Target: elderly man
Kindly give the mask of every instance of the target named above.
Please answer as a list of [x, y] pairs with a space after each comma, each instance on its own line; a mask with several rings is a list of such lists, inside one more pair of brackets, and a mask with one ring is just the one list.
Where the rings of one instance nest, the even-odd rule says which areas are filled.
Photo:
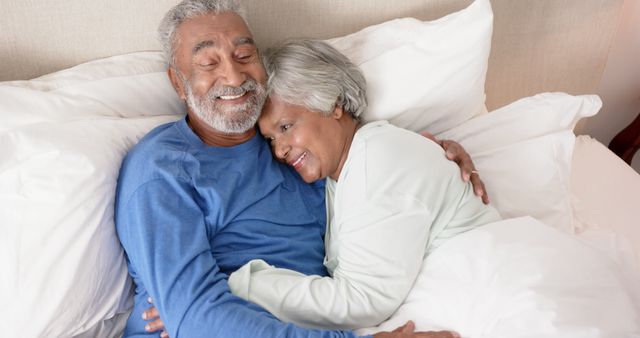
[[[167, 13], [160, 27], [161, 40], [169, 62], [168, 74], [175, 89], [189, 109], [185, 119], [156, 128], [141, 140], [127, 156], [121, 168], [116, 201], [116, 224], [119, 237], [128, 257], [130, 273], [136, 284], [135, 305], [125, 331], [126, 338], [146, 336], [144, 320], [140, 314], [149, 306], [147, 299], [152, 297], [171, 337], [353, 337], [353, 332], [312, 330], [281, 322], [259, 307], [232, 295], [227, 285], [228, 275], [250, 260], [260, 258], [274, 265], [310, 274], [325, 275], [323, 237], [325, 230], [324, 184], [304, 184], [293, 170], [273, 160], [268, 144], [256, 131], [254, 126], [264, 103], [266, 75], [251, 34], [234, 0], [185, 0]], [[413, 328], [409, 325], [397, 332], [381, 333], [377, 336], [454, 337], [451, 333], [410, 333]]]

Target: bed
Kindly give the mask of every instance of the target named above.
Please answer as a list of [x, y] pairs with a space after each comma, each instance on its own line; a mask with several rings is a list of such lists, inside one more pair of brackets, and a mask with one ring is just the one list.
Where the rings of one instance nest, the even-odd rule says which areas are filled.
[[[427, 130], [442, 138], [450, 138], [462, 143], [474, 159], [494, 203], [505, 217], [533, 216], [599, 252], [606, 267], [623, 272], [628, 289], [639, 290], [640, 227], [636, 208], [640, 205], [640, 176], [599, 142], [586, 135], [575, 136], [572, 131], [579, 119], [597, 114], [602, 103], [595, 93], [604, 68], [623, 4], [623, 0], [552, 1], [472, 0], [334, 1], [245, 0], [249, 22], [261, 49], [288, 37], [309, 37], [327, 39], [363, 67], [373, 96], [368, 119], [384, 119], [416, 131]], [[150, 128], [180, 118], [185, 109], [169, 84], [154, 31], [161, 17], [177, 1], [71, 1], [65, 2], [0, 0], [4, 15], [0, 37], [0, 128], [0, 268], [0, 322], [7, 337], [119, 337], [131, 306], [132, 285], [113, 225], [113, 199], [121, 158]], [[640, 300], [632, 298], [628, 312], [612, 314], [624, 319], [640, 312]], [[640, 337], [631, 323], [620, 337]], [[607, 337], [583, 331], [575, 337]], [[404, 105], [396, 105], [401, 94]]]

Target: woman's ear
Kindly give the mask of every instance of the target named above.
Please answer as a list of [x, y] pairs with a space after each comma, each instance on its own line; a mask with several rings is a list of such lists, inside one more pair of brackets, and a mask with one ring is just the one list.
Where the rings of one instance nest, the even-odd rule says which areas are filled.
[[344, 115], [344, 111], [341, 105], [336, 104], [334, 109], [332, 113], [331, 112], [331, 117], [332, 117], [337, 120], [339, 120]]
[[172, 85], [181, 100], [186, 101], [186, 96], [185, 89], [183, 85], [183, 82], [181, 81], [177, 72], [173, 67], [169, 67], [167, 71], [168, 73], [169, 78]]

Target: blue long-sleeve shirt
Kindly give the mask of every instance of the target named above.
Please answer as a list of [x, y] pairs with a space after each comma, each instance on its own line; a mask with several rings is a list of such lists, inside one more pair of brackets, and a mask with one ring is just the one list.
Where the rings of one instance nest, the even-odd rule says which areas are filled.
[[116, 198], [116, 228], [128, 259], [130, 273], [136, 284], [135, 306], [125, 328], [125, 337], [147, 336], [141, 314], [149, 305], [146, 300], [151, 295], [171, 337], [353, 337], [353, 332], [311, 330], [280, 322], [261, 308], [232, 295], [227, 284], [227, 276], [251, 259], [261, 258], [273, 265], [311, 274], [327, 275], [323, 265], [325, 220], [324, 184], [307, 185], [288, 167], [273, 160], [268, 144], [259, 135], [242, 144], [232, 147], [213, 147], [205, 145], [191, 130], [184, 119], [155, 128], [130, 151], [122, 165]]

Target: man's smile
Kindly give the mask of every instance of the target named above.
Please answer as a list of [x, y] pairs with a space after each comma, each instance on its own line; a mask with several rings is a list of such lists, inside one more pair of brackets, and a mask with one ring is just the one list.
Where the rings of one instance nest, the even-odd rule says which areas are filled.
[[229, 95], [219, 96], [218, 99], [227, 100], [233, 100], [241, 97], [246, 94], [244, 93], [240, 93], [242, 94], [234, 95]]

